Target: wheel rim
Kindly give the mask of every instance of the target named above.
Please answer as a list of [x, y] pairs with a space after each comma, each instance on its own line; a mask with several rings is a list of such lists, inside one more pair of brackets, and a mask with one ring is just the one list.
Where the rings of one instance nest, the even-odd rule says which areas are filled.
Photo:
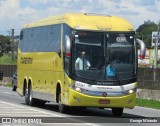
[[31, 95], [32, 92], [30, 88], [29, 95], [29, 102], [33, 101], [32, 100], [32, 93]]
[[25, 92], [25, 97], [27, 100], [28, 96], [28, 91], [26, 87]]
[[29, 102], [28, 93], [28, 89], [26, 87], [25, 92], [25, 102], [28, 106]]

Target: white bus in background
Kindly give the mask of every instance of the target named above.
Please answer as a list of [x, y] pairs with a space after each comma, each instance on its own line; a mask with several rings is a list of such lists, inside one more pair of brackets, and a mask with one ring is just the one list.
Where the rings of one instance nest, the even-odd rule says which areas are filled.
[[[156, 45], [155, 44], [157, 37], [158, 33], [159, 32], [156, 31], [152, 32], [152, 40], [151, 45], [152, 47]], [[158, 45], [160, 45], [160, 37], [159, 39], [158, 43], [159, 41]]]

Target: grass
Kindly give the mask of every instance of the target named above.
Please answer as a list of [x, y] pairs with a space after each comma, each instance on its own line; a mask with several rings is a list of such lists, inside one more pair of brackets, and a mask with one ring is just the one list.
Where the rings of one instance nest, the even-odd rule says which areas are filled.
[[0, 58], [0, 64], [16, 64], [17, 60], [12, 60], [12, 56], [9, 54], [5, 54], [1, 57]]
[[3, 85], [6, 87], [12, 87], [12, 84], [10, 83]]
[[160, 101], [158, 101], [150, 99], [151, 100], [147, 99], [143, 99], [137, 98], [136, 101], [136, 105], [139, 106], [151, 108], [158, 109], [160, 109]]

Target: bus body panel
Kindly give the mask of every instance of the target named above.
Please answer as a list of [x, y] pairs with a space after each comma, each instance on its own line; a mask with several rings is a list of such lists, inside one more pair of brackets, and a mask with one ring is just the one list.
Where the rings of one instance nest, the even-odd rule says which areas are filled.
[[55, 24], [68, 24], [71, 28], [76, 29], [96, 30], [101, 31], [133, 31], [133, 28], [131, 24], [126, 20], [120, 17], [116, 16], [103, 15], [99, 15], [93, 14], [94, 15], [80, 13], [76, 13], [74, 14], [66, 14], [58, 16], [52, 16], [38, 21], [30, 24], [25, 25], [23, 28], [29, 28], [43, 26]]
[[[18, 79], [18, 88], [17, 88], [20, 95], [23, 95], [23, 91], [22, 91], [25, 78], [27, 81], [27, 85], [28, 83], [28, 81], [31, 80], [31, 82], [33, 90], [34, 93], [39, 92], [42, 94], [50, 94], [54, 96], [54, 95], [56, 91], [56, 86], [59, 80], [63, 81], [63, 74], [61, 73], [65, 73], [62, 70], [62, 66], [59, 64], [62, 64], [62, 61], [57, 54], [58, 53], [50, 52], [46, 53], [40, 52], [38, 53], [23, 53], [19, 54], [19, 59], [20, 59], [18, 63], [18, 71], [20, 75]], [[43, 95], [42, 95], [38, 98], [40, 99]], [[51, 100], [54, 101], [54, 99]], [[34, 95], [33, 96], [34, 98]]]
[[[118, 97], [104, 97], [90, 96], [83, 94], [82, 94], [71, 89], [69, 91], [70, 102], [69, 100], [69, 105], [74, 106], [80, 106], [97, 107], [101, 107], [110, 108], [115, 107], [130, 108], [134, 108], [136, 100], [135, 97], [136, 97], [136, 93], [132, 93], [134, 94]], [[104, 100], [105, 103], [105, 100], [109, 100], [108, 102], [110, 103], [101, 104], [100, 105], [99, 100]]]

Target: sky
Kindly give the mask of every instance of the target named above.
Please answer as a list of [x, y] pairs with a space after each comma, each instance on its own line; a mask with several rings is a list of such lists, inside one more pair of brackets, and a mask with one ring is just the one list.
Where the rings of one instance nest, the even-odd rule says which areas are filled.
[[15, 29], [15, 35], [19, 35], [20, 30], [23, 25], [29, 23], [33, 22], [46, 17], [67, 13], [77, 13], [81, 12], [85, 13], [89, 13], [104, 14], [118, 16], [122, 17], [126, 19], [132, 24], [135, 29], [135, 30], [146, 21], [150, 20], [157, 24], [160, 20], [160, 0], [0, 0], [0, 35], [9, 35], [9, 31], [11, 31], [11, 29]]

